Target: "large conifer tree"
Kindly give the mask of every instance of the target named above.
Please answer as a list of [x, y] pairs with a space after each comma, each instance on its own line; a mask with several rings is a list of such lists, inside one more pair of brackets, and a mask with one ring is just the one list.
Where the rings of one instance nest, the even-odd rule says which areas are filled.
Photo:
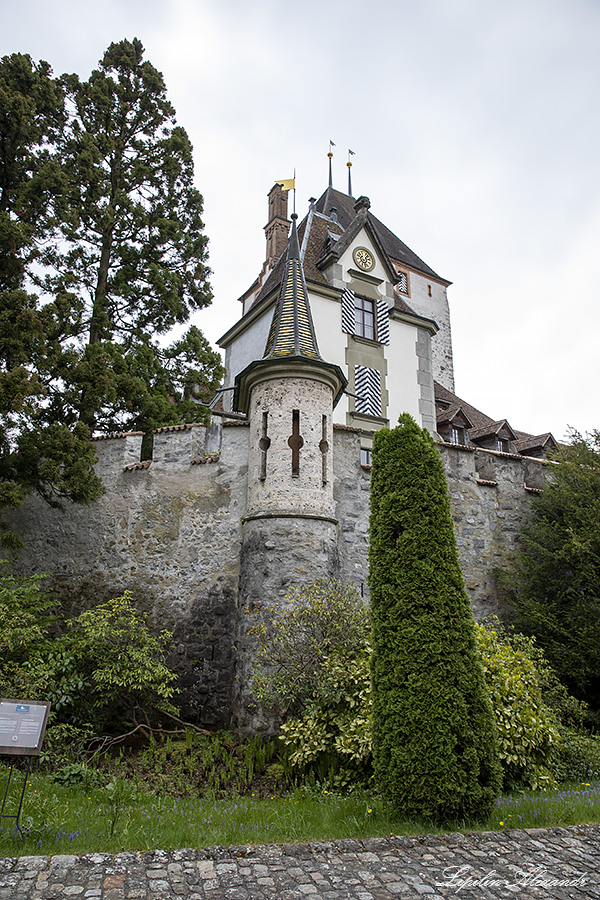
[[70, 329], [77, 339], [78, 358], [67, 358], [60, 387], [54, 395], [57, 415], [78, 419], [97, 430], [150, 429], [203, 415], [193, 400], [209, 398], [222, 376], [220, 359], [195, 326], [170, 345], [155, 338], [188, 321], [191, 312], [209, 304], [212, 296], [208, 280], [207, 239], [203, 232], [201, 195], [194, 186], [192, 148], [185, 130], [177, 124], [162, 75], [146, 60], [139, 39], [111, 44], [97, 68], [84, 83], [76, 75], [64, 76], [69, 118], [60, 143], [60, 155], [68, 187], [62, 197], [60, 239], [49, 245], [42, 260], [48, 266], [39, 286], [50, 296], [71, 296]]
[[[59, 503], [61, 496], [87, 503], [102, 493], [102, 485], [92, 472], [95, 456], [87, 427], [80, 424], [70, 429], [65, 422], [48, 416], [48, 390], [60, 369], [70, 304], [61, 295], [41, 306], [28, 276], [32, 266], [39, 265], [40, 248], [57, 234], [58, 224], [55, 207], [66, 183], [56, 146], [65, 124], [64, 95], [46, 62], [34, 63], [28, 55], [15, 54], [0, 59], [0, 508], [19, 505], [29, 491], [35, 489], [51, 503]], [[16, 536], [0, 524], [0, 541], [11, 546], [18, 542]]]
[[486, 818], [501, 784], [493, 715], [476, 646], [473, 620], [458, 560], [443, 465], [433, 439], [407, 415], [402, 415], [397, 428], [380, 430], [375, 436], [372, 465], [369, 578], [373, 635], [372, 677], [373, 687], [373, 746], [375, 773], [380, 789], [403, 815], [443, 822]]
[[596, 727], [600, 724], [600, 632], [598, 625], [600, 614], [600, 431], [595, 431], [585, 437], [576, 432], [571, 432], [569, 444], [561, 447], [554, 457], [555, 464], [548, 469], [548, 478], [544, 491], [533, 499], [532, 518], [524, 530], [516, 568], [506, 579], [506, 584], [512, 588], [510, 596], [516, 607], [518, 628], [534, 635], [560, 678], [573, 693], [591, 706], [591, 720]]
[[[221, 360], [195, 325], [182, 332], [192, 313], [211, 302], [206, 238], [203, 232], [202, 197], [194, 186], [192, 148], [186, 133], [176, 122], [161, 73], [143, 58], [143, 46], [137, 39], [112, 44], [87, 82], [73, 75], [55, 79], [48, 64], [18, 53], [0, 60], [0, 506], [18, 505], [33, 488], [53, 503], [62, 497], [89, 502], [103, 490], [92, 469], [95, 456], [90, 437], [94, 431], [144, 430], [185, 421], [201, 421], [208, 413], [202, 402], [211, 396], [222, 375]], [[169, 333], [175, 325], [179, 330], [169, 344]]]

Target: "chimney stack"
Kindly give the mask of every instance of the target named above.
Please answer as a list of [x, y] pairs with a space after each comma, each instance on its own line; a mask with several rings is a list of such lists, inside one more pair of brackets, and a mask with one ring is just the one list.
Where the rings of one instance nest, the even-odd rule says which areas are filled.
[[288, 192], [283, 190], [280, 184], [275, 184], [268, 195], [268, 222], [265, 227], [266, 241], [266, 263], [268, 267], [272, 267], [276, 261], [287, 249], [289, 233], [290, 221], [287, 216], [288, 202]]

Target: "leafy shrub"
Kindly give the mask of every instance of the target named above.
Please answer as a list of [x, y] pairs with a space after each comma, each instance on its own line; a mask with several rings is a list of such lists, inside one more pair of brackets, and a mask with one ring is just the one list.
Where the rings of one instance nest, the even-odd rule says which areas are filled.
[[50, 682], [50, 672], [41, 655], [48, 643], [47, 630], [50, 620], [48, 612], [51, 605], [42, 588], [42, 576], [18, 577], [10, 573], [5, 562], [0, 569], [0, 679], [3, 697], [26, 697], [41, 699], [47, 696]]
[[[260, 683], [265, 695], [286, 709], [293, 695], [296, 711], [281, 725], [280, 738], [291, 773], [309, 783], [326, 783], [336, 788], [368, 784], [372, 775], [371, 698], [369, 630], [362, 601], [352, 589], [341, 590], [338, 583], [324, 582], [294, 591], [286, 598], [289, 605], [275, 621], [276, 649], [270, 648], [270, 633], [266, 627], [261, 627], [262, 662], [281, 659], [281, 666], [274, 671], [260, 670]], [[580, 729], [586, 710], [561, 684], [533, 639], [514, 633], [497, 621], [476, 627], [475, 633], [497, 728], [504, 788], [539, 787], [560, 780], [581, 780], [600, 770], [597, 741]], [[299, 676], [307, 645], [313, 647], [311, 659], [319, 661], [317, 673], [303, 682]], [[293, 630], [296, 622], [301, 621], [301, 634], [294, 639]], [[355, 630], [350, 641], [350, 628], [346, 629], [347, 617]], [[328, 603], [328, 586], [333, 590]]]
[[537, 788], [558, 783], [577, 782], [600, 775], [600, 738], [589, 733], [584, 726], [587, 715], [586, 704], [569, 694], [546, 659], [544, 652], [534, 638], [518, 633], [497, 622], [478, 627], [478, 641], [496, 717], [505, 788]]
[[338, 581], [322, 579], [310, 585], [292, 588], [285, 599], [283, 611], [266, 620], [262, 618], [252, 630], [259, 640], [259, 648], [255, 660], [252, 688], [258, 700], [276, 709], [282, 719], [303, 709], [307, 702], [318, 695], [323, 687], [323, 677], [331, 653], [341, 660], [350, 659], [363, 652], [369, 631], [368, 611], [353, 585], [344, 585]]
[[170, 702], [175, 690], [173, 684], [176, 677], [163, 661], [172, 637], [166, 630], [157, 635], [151, 634], [146, 624], [147, 616], [136, 608], [128, 591], [122, 595], [85, 612], [67, 623], [67, 632], [63, 640], [64, 653], [55, 657], [55, 672], [63, 677], [61, 681], [57, 678], [56, 685], [62, 691], [61, 702], [74, 720], [80, 721], [85, 719], [86, 714], [93, 717], [98, 725], [105, 726], [126, 715], [136, 723], [140, 714], [148, 723], [148, 715], [158, 710], [176, 713], [176, 709]]
[[559, 783], [582, 782], [600, 778], [600, 737], [591, 734], [582, 729], [577, 729], [560, 725], [558, 729], [560, 736], [560, 741], [555, 751], [552, 766], [554, 776]]
[[128, 593], [100, 605], [65, 623], [65, 634], [51, 637], [51, 603], [41, 589], [41, 577], [19, 578], [5, 572], [0, 574], [0, 678], [4, 696], [51, 700], [51, 711], [45, 745], [46, 756], [53, 751], [57, 760], [77, 751], [85, 739], [111, 726], [121, 730], [124, 722], [142, 720], [142, 725], [150, 726], [150, 720], [157, 712], [177, 713], [172, 703], [175, 675], [164, 662], [171, 635], [165, 631], [158, 635], [150, 634], [144, 614], [137, 609]]
[[18, 663], [28, 658], [33, 648], [39, 645], [43, 640], [48, 619], [46, 614], [50, 604], [41, 587], [43, 577], [38, 575], [30, 577], [16, 577], [8, 571], [6, 561], [0, 561], [0, 667], [8, 663]]
[[536, 648], [532, 641], [518, 637], [515, 647], [506, 636], [502, 639], [502, 630], [477, 624], [477, 637], [487, 685], [491, 698], [497, 730], [499, 754], [503, 772], [503, 784], [505, 788], [523, 787], [538, 788], [555, 782], [549, 768], [555, 748], [560, 741], [558, 714], [547, 705], [542, 694], [543, 677], [542, 672], [543, 659], [535, 652]]
[[306, 704], [302, 717], [288, 720], [281, 727], [280, 740], [287, 749], [288, 759], [293, 768], [305, 778], [321, 783], [326, 781], [336, 787], [346, 787], [367, 782], [372, 774], [371, 715], [371, 691], [368, 647], [363, 652], [350, 659], [333, 653], [327, 660], [322, 670], [319, 689]]
[[256, 658], [253, 690], [259, 700], [272, 706], [284, 722], [281, 728], [281, 741], [287, 752], [286, 764], [300, 776], [321, 782], [325, 780], [341, 785], [368, 777], [371, 752], [369, 650], [369, 625], [367, 608], [354, 587], [334, 580], [320, 580], [313, 584], [292, 589], [285, 599], [285, 608], [268, 621], [261, 620], [254, 630], [259, 638], [259, 651]]
[[101, 773], [97, 770], [80, 763], [74, 762], [65, 765], [53, 771], [50, 776], [50, 780], [58, 784], [71, 787], [80, 785], [88, 788], [95, 787], [103, 783], [105, 779]]
[[[63, 722], [58, 721], [54, 718], [51, 725], [47, 729], [40, 758], [41, 762], [53, 769], [76, 762], [82, 763], [87, 758], [86, 749], [89, 741], [95, 734], [90, 725], [79, 727]], [[49, 719], [53, 719], [52, 712]]]
[[521, 535], [520, 551], [510, 576], [505, 574], [504, 582], [517, 614], [516, 624], [520, 630], [535, 636], [551, 665], [570, 692], [589, 705], [588, 720], [598, 725], [600, 721], [600, 631], [597, 626], [600, 610], [600, 431], [594, 431], [585, 437], [573, 430], [569, 443], [558, 450], [544, 491], [533, 499], [531, 520]]

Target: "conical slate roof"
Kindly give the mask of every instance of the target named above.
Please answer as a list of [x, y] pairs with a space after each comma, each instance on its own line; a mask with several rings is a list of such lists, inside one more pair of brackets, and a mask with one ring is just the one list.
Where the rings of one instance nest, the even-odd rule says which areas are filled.
[[300, 255], [296, 224], [297, 214], [292, 215], [292, 227], [285, 264], [285, 274], [282, 280], [263, 359], [293, 357], [302, 357], [315, 360], [322, 360], [318, 347]]

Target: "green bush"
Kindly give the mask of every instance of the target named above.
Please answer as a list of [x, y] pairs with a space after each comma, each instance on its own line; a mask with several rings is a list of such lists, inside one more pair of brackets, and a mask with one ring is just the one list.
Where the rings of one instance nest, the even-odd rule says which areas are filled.
[[46, 753], [52, 751], [57, 759], [67, 760], [70, 747], [76, 752], [84, 740], [109, 728], [121, 730], [130, 723], [149, 727], [158, 712], [177, 713], [172, 703], [175, 675], [164, 662], [171, 635], [167, 632], [151, 635], [146, 622], [146, 616], [137, 609], [128, 593], [102, 604], [65, 623], [65, 632], [57, 637], [51, 634], [51, 603], [41, 589], [41, 577], [18, 578], [5, 571], [0, 578], [0, 679], [4, 696], [51, 701], [51, 711], [45, 743]]
[[0, 667], [9, 662], [18, 663], [28, 658], [33, 648], [38, 646], [42, 643], [49, 620], [48, 611], [51, 605], [42, 588], [43, 576], [19, 577], [8, 571], [8, 563], [0, 560]]
[[547, 705], [542, 694], [543, 679], [539, 658], [535, 661], [533, 642], [522, 641], [520, 646], [512, 646], [509, 639], [503, 639], [496, 629], [477, 624], [477, 637], [486, 681], [493, 707], [498, 739], [499, 754], [503, 772], [504, 789], [525, 787], [536, 788], [555, 783], [550, 768], [554, 752], [560, 741], [558, 713]]
[[55, 683], [66, 715], [76, 724], [88, 717], [101, 728], [118, 723], [125, 717], [138, 725], [138, 718], [149, 724], [149, 716], [157, 711], [178, 712], [171, 702], [175, 689], [173, 685], [176, 676], [166, 665], [164, 660], [172, 635], [166, 630], [157, 635], [151, 634], [146, 623], [147, 617], [134, 604], [129, 592], [85, 612], [67, 623], [67, 630], [62, 642], [63, 653], [54, 654], [54, 672], [63, 676], [62, 682], [57, 678]]
[[522, 533], [519, 553], [512, 572], [504, 574], [504, 582], [517, 614], [516, 625], [523, 632], [534, 635], [556, 673], [572, 694], [589, 705], [588, 721], [600, 725], [600, 632], [598, 625], [600, 610], [600, 430], [584, 437], [576, 432], [570, 434], [570, 443], [557, 451], [544, 491], [533, 499], [531, 520]]
[[[260, 687], [278, 708], [288, 708], [293, 695], [296, 711], [281, 725], [280, 736], [292, 776], [307, 783], [328, 783], [336, 788], [370, 784], [373, 773], [369, 626], [363, 603], [352, 588], [342, 589], [338, 582], [321, 582], [292, 592], [285, 600], [290, 605], [274, 620], [275, 642], [266, 626], [261, 626], [262, 664], [280, 659], [280, 667], [260, 670]], [[566, 692], [533, 639], [514, 632], [497, 621], [476, 626], [475, 635], [497, 728], [503, 787], [507, 789], [537, 788], [558, 782], [587, 780], [600, 770], [600, 741], [581, 729], [586, 707]], [[313, 648], [311, 659], [319, 663], [312, 676], [304, 681], [298, 675], [309, 646]], [[300, 634], [295, 635], [298, 621]]]
[[323, 676], [331, 653], [339, 659], [351, 659], [363, 652], [369, 631], [368, 611], [353, 585], [345, 585], [334, 579], [322, 579], [312, 584], [292, 588], [284, 600], [284, 609], [267, 620], [261, 618], [252, 630], [258, 638], [258, 651], [255, 658], [252, 686], [256, 698], [262, 703], [275, 709], [283, 721], [289, 714], [298, 714], [308, 702], [318, 696], [323, 686]]
[[320, 580], [313, 584], [292, 589], [284, 601], [284, 609], [268, 621], [261, 620], [254, 629], [259, 641], [259, 651], [256, 657], [253, 690], [260, 701], [271, 706], [283, 722], [281, 729], [281, 741], [287, 752], [287, 765], [300, 777], [321, 782], [327, 780], [339, 786], [365, 780], [370, 773], [371, 741], [370, 732], [369, 622], [367, 608], [354, 587], [334, 580]]
[[287, 757], [291, 767], [307, 781], [327, 782], [338, 788], [367, 784], [372, 774], [371, 709], [371, 690], [368, 647], [364, 652], [350, 659], [333, 653], [323, 667], [320, 688], [307, 703], [301, 718], [287, 720], [281, 727], [280, 738], [287, 751]]
[[8, 571], [7, 562], [0, 569], [0, 680], [3, 697], [27, 697], [33, 699], [43, 699], [47, 697], [50, 683], [50, 672], [42, 657], [48, 643], [47, 631], [50, 621], [49, 609], [51, 605], [42, 588], [42, 576], [18, 577]]
[[586, 782], [600, 777], [600, 737], [591, 734], [584, 730], [560, 725], [558, 727], [560, 741], [555, 750], [552, 766], [553, 773], [557, 782], [562, 783], [579, 782]]
[[495, 712], [503, 774], [503, 784], [506, 789], [538, 788], [559, 783], [578, 782], [600, 775], [600, 737], [588, 733], [583, 724], [587, 717], [586, 704], [573, 697], [559, 680], [534, 638], [520, 634], [497, 622], [478, 626], [478, 643]]
[[372, 457], [369, 580], [371, 596], [374, 772], [379, 789], [404, 816], [428, 819], [441, 823], [459, 819], [482, 820], [488, 816], [500, 788], [500, 771], [494, 719], [476, 644], [474, 623], [459, 564], [442, 461], [430, 433], [420, 428], [409, 415], [402, 415], [395, 430], [383, 429], [375, 433]]

